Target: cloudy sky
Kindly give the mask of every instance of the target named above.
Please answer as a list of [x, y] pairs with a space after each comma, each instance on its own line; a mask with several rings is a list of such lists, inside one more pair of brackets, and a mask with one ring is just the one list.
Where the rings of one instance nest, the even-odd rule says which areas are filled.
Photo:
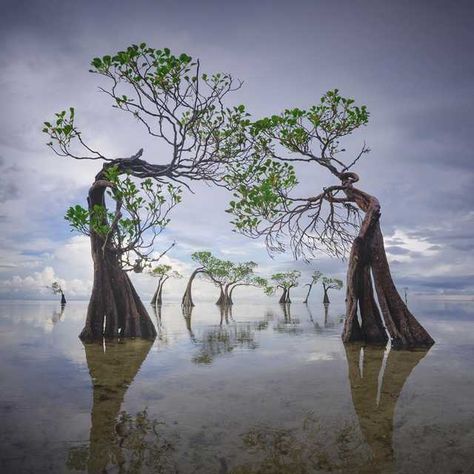
[[[74, 105], [80, 127], [91, 142], [109, 156], [129, 156], [143, 146], [147, 161], [167, 163], [166, 149], [149, 138], [131, 118], [111, 108], [106, 96], [98, 92], [99, 77], [88, 73], [90, 59], [144, 41], [157, 48], [166, 47], [198, 57], [206, 71], [227, 71], [246, 82], [232, 101], [245, 104], [257, 116], [277, 113], [285, 107], [311, 105], [327, 90], [334, 87], [368, 105], [372, 122], [351, 140], [355, 151], [365, 140], [372, 151], [358, 169], [362, 187], [379, 198], [382, 205], [382, 225], [397, 286], [408, 286], [412, 292], [446, 295], [474, 295], [473, 247], [474, 215], [472, 150], [474, 67], [472, 48], [474, 41], [474, 3], [470, 1], [363, 0], [223, 1], [136, 0], [132, 1], [0, 0], [0, 92], [1, 96], [0, 151], [0, 298], [47, 298], [46, 284], [60, 278], [71, 298], [87, 298], [92, 283], [88, 239], [71, 233], [63, 216], [70, 204], [84, 203], [87, 190], [97, 170], [97, 163], [60, 159], [47, 149], [40, 125], [57, 111]], [[195, 194], [186, 196], [158, 245], [163, 248], [175, 239], [177, 246], [166, 258], [186, 274], [192, 270], [189, 253], [207, 248], [226, 258], [258, 261], [262, 274], [286, 268], [297, 268], [307, 274], [316, 268], [343, 278], [345, 263], [323, 257], [309, 265], [292, 261], [290, 254], [270, 259], [262, 243], [232, 233], [225, 210], [229, 197], [224, 190], [195, 185]], [[307, 169], [300, 185], [309, 190], [332, 184], [321, 170]], [[154, 281], [142, 275], [135, 279], [139, 291], [147, 298], [153, 290]], [[213, 298], [216, 290], [202, 282], [197, 287], [198, 298]], [[171, 283], [168, 297], [179, 298], [184, 281]]]

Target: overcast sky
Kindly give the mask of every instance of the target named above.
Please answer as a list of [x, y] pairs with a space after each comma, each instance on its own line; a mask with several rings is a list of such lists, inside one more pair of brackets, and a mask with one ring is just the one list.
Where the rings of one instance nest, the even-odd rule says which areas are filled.
[[[86, 298], [91, 288], [91, 264], [88, 239], [71, 233], [63, 216], [70, 204], [83, 203], [98, 164], [57, 158], [46, 146], [40, 125], [57, 111], [74, 105], [78, 124], [90, 141], [109, 156], [130, 156], [143, 146], [147, 161], [168, 162], [165, 149], [148, 137], [131, 118], [111, 108], [106, 96], [98, 92], [100, 78], [88, 72], [90, 59], [144, 41], [155, 48], [167, 47], [200, 58], [204, 70], [229, 72], [246, 82], [233, 101], [246, 104], [255, 116], [277, 113], [285, 107], [312, 105], [326, 90], [336, 87], [370, 108], [370, 124], [351, 139], [354, 152], [365, 140], [372, 151], [358, 169], [361, 187], [381, 199], [382, 225], [396, 283], [401, 288], [407, 285], [411, 292], [473, 295], [474, 214], [472, 148], [474, 98], [474, 1], [361, 0], [223, 1], [136, 0], [132, 1], [0, 0], [0, 92], [1, 96], [0, 141], [0, 298], [34, 298], [46, 296], [45, 286], [60, 278], [71, 298]], [[195, 185], [195, 195], [187, 195], [159, 243], [160, 249], [176, 239], [177, 245], [167, 258], [186, 275], [193, 269], [188, 255], [196, 250], [209, 249], [226, 258], [257, 261], [263, 274], [282, 269], [297, 268], [308, 274], [316, 268], [343, 278], [345, 263], [323, 257], [309, 265], [293, 262], [290, 255], [269, 258], [263, 244], [233, 233], [225, 210], [229, 197], [224, 190]], [[303, 189], [316, 191], [334, 182], [321, 170], [306, 169], [301, 180]], [[146, 299], [153, 291], [154, 281], [142, 275], [133, 279]], [[214, 298], [216, 289], [201, 282], [197, 289], [198, 299]], [[170, 285], [168, 297], [178, 299], [185, 283], [178, 281]]]

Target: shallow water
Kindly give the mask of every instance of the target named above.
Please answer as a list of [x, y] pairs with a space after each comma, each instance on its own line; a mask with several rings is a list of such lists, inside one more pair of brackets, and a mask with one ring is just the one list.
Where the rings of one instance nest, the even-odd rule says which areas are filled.
[[85, 472], [307, 473], [318, 472], [474, 473], [474, 304], [418, 300], [412, 300], [409, 306], [437, 341], [429, 351], [401, 352], [375, 348], [345, 347], [340, 341], [343, 307], [331, 304], [326, 315], [322, 305], [293, 304], [288, 311], [279, 305], [234, 305], [231, 314], [222, 314], [214, 304], [201, 304], [184, 317], [178, 305], [164, 305], [160, 314], [154, 316], [160, 335], [153, 343], [142, 341], [83, 345], [77, 337], [83, 325], [86, 302], [69, 302], [63, 313], [54, 302], [0, 302], [0, 472]]

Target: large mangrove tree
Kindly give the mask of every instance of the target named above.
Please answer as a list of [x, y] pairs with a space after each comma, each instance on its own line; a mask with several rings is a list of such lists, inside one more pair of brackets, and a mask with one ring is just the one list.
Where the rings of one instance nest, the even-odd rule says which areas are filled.
[[91, 72], [105, 80], [99, 89], [111, 99], [113, 107], [128, 114], [152, 137], [157, 139], [168, 150], [161, 156], [151, 156], [149, 162], [142, 159], [143, 149], [125, 158], [117, 158], [92, 146], [77, 126], [74, 108], [57, 113], [54, 120], [44, 123], [43, 131], [49, 136], [48, 144], [59, 157], [78, 160], [95, 160], [98, 164], [98, 171], [89, 189], [86, 209], [77, 204], [68, 211], [67, 217], [73, 227], [90, 237], [94, 271], [94, 281], [85, 326], [80, 336], [84, 341], [108, 337], [155, 337], [156, 331], [128, 275], [127, 270], [141, 271], [148, 261], [157, 259], [153, 252], [156, 237], [168, 222], [168, 213], [180, 199], [180, 185], [188, 186], [189, 182], [199, 180], [221, 184], [225, 164], [241, 151], [244, 141], [238, 137], [242, 116], [241, 107], [227, 107], [224, 102], [227, 95], [241, 86], [228, 74], [207, 74], [202, 71], [199, 60], [194, 60], [186, 54], [175, 55], [168, 49], [154, 49], [143, 43], [114, 54], [93, 58]]
[[[353, 170], [369, 151], [365, 145], [356, 153], [348, 155], [340, 142], [354, 131], [368, 123], [369, 114], [365, 106], [357, 106], [353, 99], [342, 97], [337, 89], [325, 93], [317, 104], [306, 109], [294, 108], [285, 110], [280, 114], [254, 121], [247, 116], [244, 121], [249, 142], [253, 145], [253, 160], [239, 162], [226, 178], [237, 190], [229, 210], [234, 216], [234, 224], [239, 231], [256, 238], [264, 235], [269, 251], [284, 251], [289, 243], [295, 257], [309, 259], [320, 251], [340, 258], [350, 252], [347, 279], [347, 312], [343, 337], [344, 342], [365, 341], [371, 343], [386, 343], [387, 336], [382, 319], [392, 340], [392, 345], [397, 347], [430, 346], [434, 341], [411, 313], [397, 291], [391, 276], [380, 225], [381, 206], [376, 197], [358, 187], [359, 177]], [[305, 193], [298, 185], [296, 170], [307, 176], [313, 166], [327, 172], [327, 185], [314, 193]], [[377, 305], [373, 285], [377, 295]]]

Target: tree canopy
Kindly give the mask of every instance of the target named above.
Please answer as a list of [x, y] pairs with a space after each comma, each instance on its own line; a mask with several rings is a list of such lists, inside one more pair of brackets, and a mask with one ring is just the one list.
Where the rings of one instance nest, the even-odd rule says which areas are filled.
[[[246, 139], [252, 143], [253, 151], [252, 160], [245, 160], [230, 168], [226, 180], [235, 190], [229, 209], [236, 229], [251, 237], [265, 236], [268, 249], [272, 252], [281, 252], [287, 248], [286, 237], [295, 256], [309, 258], [321, 251], [338, 257], [345, 254], [352, 242], [360, 221], [359, 210], [353, 203], [353, 199], [347, 196], [347, 184], [358, 179], [350, 170], [369, 150], [364, 144], [359, 152], [346, 158], [340, 141], [368, 122], [369, 114], [365, 106], [357, 106], [352, 98], [344, 98], [336, 88], [324, 94], [319, 103], [306, 109], [295, 108], [284, 110], [281, 114], [257, 120], [245, 119]], [[317, 165], [325, 169], [340, 182], [323, 188], [319, 194], [300, 197], [297, 192], [298, 179], [294, 165], [298, 163]]]
[[49, 136], [48, 146], [59, 156], [82, 160], [97, 160], [104, 164], [92, 187], [109, 189], [108, 195], [114, 202], [110, 207], [104, 202], [89, 204], [89, 210], [76, 204], [67, 211], [66, 218], [73, 229], [89, 236], [91, 232], [103, 239], [103, 245], [112, 247], [118, 255], [124, 269], [140, 271], [148, 261], [158, 260], [151, 258], [156, 236], [167, 226], [171, 209], [181, 201], [181, 185], [188, 187], [193, 180], [206, 180], [222, 186], [228, 185], [223, 179], [228, 164], [238, 157], [244, 156], [247, 143], [240, 134], [245, 113], [243, 106], [229, 106], [225, 104], [226, 96], [241, 87], [240, 81], [235, 81], [230, 74], [202, 72], [199, 60], [195, 60], [185, 53], [176, 55], [167, 48], [155, 49], [143, 43], [131, 45], [126, 50], [92, 59], [90, 72], [107, 79], [99, 89], [110, 97], [113, 107], [128, 114], [142, 125], [147, 133], [168, 147], [169, 154], [153, 163], [142, 160], [143, 149], [128, 158], [114, 158], [90, 145], [78, 126], [74, 107], [56, 113], [53, 120], [44, 122], [43, 132]]

